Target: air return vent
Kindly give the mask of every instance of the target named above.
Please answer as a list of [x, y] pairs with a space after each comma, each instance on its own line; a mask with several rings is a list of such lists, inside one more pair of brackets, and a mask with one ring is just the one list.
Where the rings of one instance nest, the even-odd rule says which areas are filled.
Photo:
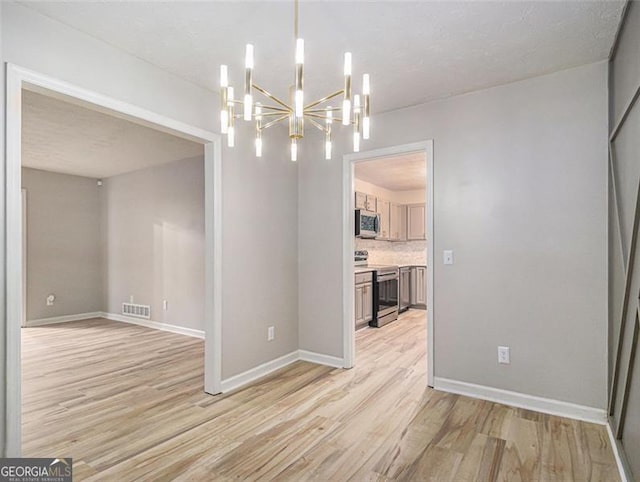
[[149, 305], [143, 305], [128, 303], [122, 303], [122, 313], [128, 316], [146, 319], [150, 319], [150, 313], [151, 309]]

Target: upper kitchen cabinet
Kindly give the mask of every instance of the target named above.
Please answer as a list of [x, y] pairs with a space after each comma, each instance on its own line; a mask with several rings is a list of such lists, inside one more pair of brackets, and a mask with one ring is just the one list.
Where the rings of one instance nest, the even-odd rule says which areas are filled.
[[361, 192], [355, 191], [355, 209], [361, 209], [373, 212], [377, 211], [377, 201], [375, 196]]
[[377, 212], [377, 199], [375, 196], [371, 195], [367, 195], [366, 198], [366, 210], [373, 212]]
[[425, 203], [420, 204], [407, 205], [407, 240], [422, 240], [426, 239], [425, 212]]
[[394, 203], [390, 203], [390, 215], [389, 226], [390, 233], [388, 238], [392, 241], [401, 241], [406, 240], [406, 222], [404, 218], [406, 217], [406, 207], [402, 205]]
[[377, 203], [377, 211], [380, 216], [380, 235], [376, 237], [376, 239], [383, 240], [390, 240], [390, 209], [391, 205], [389, 201], [381, 200], [379, 199]]

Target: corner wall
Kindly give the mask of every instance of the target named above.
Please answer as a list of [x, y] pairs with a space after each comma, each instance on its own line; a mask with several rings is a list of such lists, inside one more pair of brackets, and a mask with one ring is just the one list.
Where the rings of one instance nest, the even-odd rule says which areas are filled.
[[[100, 190], [95, 179], [85, 177], [62, 174], [27, 168], [22, 168], [22, 187], [27, 190], [27, 321], [102, 311], [102, 252]], [[47, 306], [46, 299], [50, 293], [56, 296], [53, 306]]]
[[[372, 117], [372, 139], [361, 146], [361, 151], [434, 139], [435, 253], [435, 376], [603, 409], [606, 405], [606, 208], [607, 138], [606, 62], [602, 62]], [[304, 163], [299, 171], [300, 233], [300, 348], [342, 358], [342, 154], [351, 151], [337, 146], [333, 160]], [[511, 366], [497, 365], [497, 345], [511, 346]], [[447, 248], [455, 250], [455, 266], [442, 266], [440, 253]]]

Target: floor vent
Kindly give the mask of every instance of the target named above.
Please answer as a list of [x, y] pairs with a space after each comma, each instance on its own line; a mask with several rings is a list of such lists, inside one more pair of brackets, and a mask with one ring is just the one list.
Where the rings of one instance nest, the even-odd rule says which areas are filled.
[[151, 309], [149, 305], [143, 305], [128, 303], [122, 303], [122, 313], [128, 316], [146, 319], [150, 319], [150, 313]]

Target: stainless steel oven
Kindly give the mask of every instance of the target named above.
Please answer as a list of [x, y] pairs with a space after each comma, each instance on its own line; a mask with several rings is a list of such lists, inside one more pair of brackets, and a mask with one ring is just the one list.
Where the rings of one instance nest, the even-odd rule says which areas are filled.
[[376, 270], [374, 276], [374, 312], [376, 315], [371, 325], [376, 327], [380, 327], [398, 318], [399, 304], [399, 283], [398, 285], [399, 276], [397, 267], [386, 267]]

